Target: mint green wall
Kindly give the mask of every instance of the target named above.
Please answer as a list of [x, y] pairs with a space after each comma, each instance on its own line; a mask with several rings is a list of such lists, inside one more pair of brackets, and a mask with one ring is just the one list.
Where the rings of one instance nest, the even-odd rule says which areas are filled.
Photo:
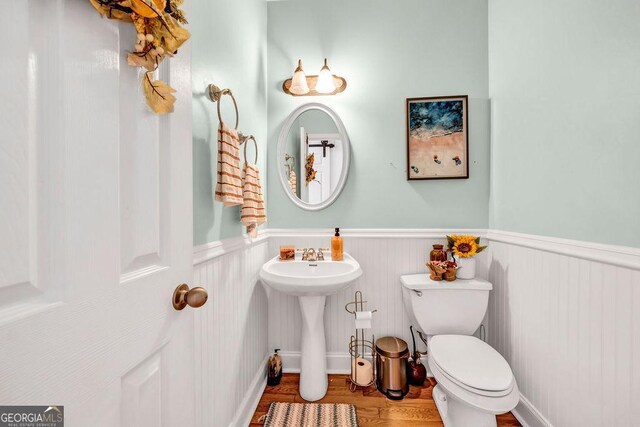
[[[241, 235], [237, 208], [225, 209], [212, 199], [212, 187], [215, 183], [216, 123], [215, 106], [204, 97], [205, 84], [213, 81], [233, 89], [240, 105], [242, 130], [256, 134], [261, 145], [260, 160], [268, 201], [269, 227], [484, 227], [640, 247], [640, 197], [638, 193], [640, 149], [640, 72], [640, 4], [634, 0], [603, 2], [565, 1], [483, 0], [324, 0], [320, 2], [247, 0], [242, 2], [194, 0], [190, 21], [193, 35], [194, 177], [194, 244]], [[351, 174], [342, 196], [327, 210], [312, 213], [299, 210], [285, 196], [273, 166], [264, 174], [267, 137], [269, 148], [269, 165], [274, 165], [278, 132], [286, 116], [300, 104], [313, 101], [326, 103], [342, 117], [352, 142]], [[470, 180], [411, 182], [405, 181], [405, 97], [465, 94], [470, 95]], [[325, 55], [334, 72], [348, 78], [348, 91], [334, 97], [290, 97], [281, 92], [281, 81], [290, 75], [299, 56], [308, 74], [316, 74]], [[489, 92], [491, 96], [491, 150], [489, 146]], [[223, 114], [231, 120], [227, 99]], [[489, 157], [492, 177], [489, 186]]]
[[[263, 172], [262, 181], [266, 186], [266, 175], [264, 171], [266, 156], [267, 115], [266, 110], [266, 63], [267, 5], [264, 0], [194, 0], [189, 17], [192, 48], [193, 113], [194, 245], [241, 235], [244, 229], [239, 221], [239, 208], [223, 208], [221, 203], [212, 201], [216, 178], [217, 144], [217, 120], [216, 106], [205, 95], [206, 86], [212, 82], [222, 87], [231, 88], [238, 102], [240, 113], [239, 129], [246, 134], [254, 134], [260, 146], [259, 166]], [[235, 122], [231, 99], [224, 96], [222, 106], [224, 121]], [[253, 148], [246, 153], [253, 159]]]
[[588, 1], [580, 0], [489, 0], [490, 89], [492, 108], [492, 149], [491, 228], [629, 246], [640, 246], [640, 5], [637, 0]]
[[[486, 227], [488, 223], [489, 175], [489, 138], [487, 1], [477, 0], [323, 0], [318, 2], [282, 1], [268, 3], [268, 132], [269, 140], [268, 203], [269, 227], [280, 228], [317, 227], [411, 228], [416, 227]], [[275, 157], [278, 133], [283, 122], [290, 112], [306, 102], [324, 102], [341, 116], [351, 140], [353, 154], [349, 179], [342, 194], [335, 204], [319, 212], [304, 212], [289, 201], [278, 180]], [[470, 98], [470, 180], [406, 181], [405, 97], [455, 95], [468, 94]], [[318, 74], [324, 56], [328, 58], [332, 71], [348, 79], [348, 88], [344, 93], [331, 97], [292, 97], [281, 92], [282, 81], [291, 76], [298, 58], [302, 59], [307, 74]]]

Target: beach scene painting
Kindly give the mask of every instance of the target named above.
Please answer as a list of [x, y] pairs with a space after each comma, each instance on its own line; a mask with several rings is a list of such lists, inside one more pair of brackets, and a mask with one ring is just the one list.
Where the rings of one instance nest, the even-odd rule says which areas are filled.
[[455, 96], [451, 97], [414, 98], [407, 99], [407, 180], [436, 179], [463, 179], [468, 178], [468, 96]]

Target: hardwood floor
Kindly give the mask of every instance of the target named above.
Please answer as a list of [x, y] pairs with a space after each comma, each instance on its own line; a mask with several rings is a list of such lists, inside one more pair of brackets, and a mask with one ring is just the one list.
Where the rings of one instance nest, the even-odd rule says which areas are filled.
[[[401, 402], [388, 399], [373, 387], [365, 390], [360, 389], [352, 393], [348, 386], [348, 375], [330, 375], [327, 395], [316, 403], [347, 403], [356, 405], [360, 427], [388, 426], [392, 427], [397, 426], [407, 427], [418, 426], [439, 426], [443, 425], [432, 397], [432, 385], [427, 381], [423, 387], [411, 387], [410, 392]], [[275, 402], [305, 402], [298, 393], [299, 374], [284, 374], [280, 385], [273, 387], [267, 387], [252, 418], [251, 426], [260, 426], [259, 418], [267, 413], [270, 403]], [[497, 426], [520, 426], [519, 422], [509, 413], [497, 417]]]

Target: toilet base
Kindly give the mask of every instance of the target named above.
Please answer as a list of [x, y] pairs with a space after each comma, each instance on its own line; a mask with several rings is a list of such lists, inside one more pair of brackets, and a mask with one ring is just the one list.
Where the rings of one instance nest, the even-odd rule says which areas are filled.
[[479, 410], [451, 396], [447, 395], [440, 385], [436, 385], [432, 391], [432, 395], [441, 418], [445, 427], [496, 427], [497, 424], [495, 415]]

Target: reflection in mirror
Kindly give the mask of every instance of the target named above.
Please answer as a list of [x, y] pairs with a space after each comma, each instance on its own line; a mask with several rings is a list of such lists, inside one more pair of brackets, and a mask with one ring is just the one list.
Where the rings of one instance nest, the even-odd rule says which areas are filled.
[[278, 151], [282, 167], [281, 172], [281, 180], [289, 197], [301, 207], [312, 210], [324, 208], [334, 201], [344, 185], [348, 169], [349, 153], [348, 139], [339, 118], [327, 107], [320, 104], [308, 104], [301, 107], [290, 116], [280, 135]]

